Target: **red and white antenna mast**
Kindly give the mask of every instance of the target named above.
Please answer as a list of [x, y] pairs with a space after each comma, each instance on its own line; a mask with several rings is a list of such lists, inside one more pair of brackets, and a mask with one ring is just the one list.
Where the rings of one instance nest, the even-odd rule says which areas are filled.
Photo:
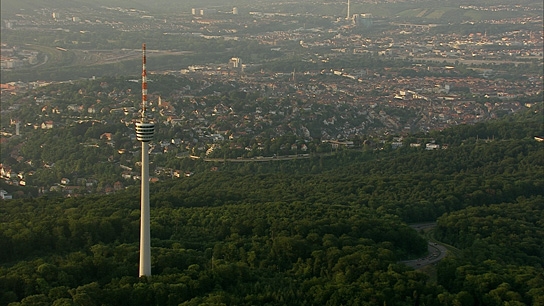
[[144, 42], [142, 45], [142, 112], [141, 110], [142, 118], [143, 120], [147, 120], [146, 116], [147, 106], [148, 105], [147, 100], [147, 80], [146, 59], [146, 45]]

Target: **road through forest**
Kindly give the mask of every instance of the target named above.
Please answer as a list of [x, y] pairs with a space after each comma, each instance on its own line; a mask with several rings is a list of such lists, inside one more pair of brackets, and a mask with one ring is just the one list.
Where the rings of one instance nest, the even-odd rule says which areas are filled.
[[[439, 242], [432, 242], [428, 241], [428, 252], [427, 256], [416, 259], [411, 260], [399, 261], [415, 269], [420, 269], [424, 267], [429, 265], [434, 264], [445, 258], [447, 254], [447, 247]], [[436, 222], [431, 222], [427, 223], [421, 223], [409, 225], [414, 229], [419, 232], [422, 230], [430, 230], [436, 226]]]

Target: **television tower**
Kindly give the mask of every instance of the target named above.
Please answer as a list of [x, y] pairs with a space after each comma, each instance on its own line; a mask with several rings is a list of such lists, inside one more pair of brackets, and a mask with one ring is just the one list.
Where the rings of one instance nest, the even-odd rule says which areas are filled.
[[346, 20], [349, 20], [350, 18], [350, 0], [348, 0], [347, 7], [347, 13]]
[[142, 105], [140, 121], [135, 123], [136, 134], [137, 140], [142, 143], [141, 178], [141, 209], [140, 232], [140, 251], [139, 276], [151, 276], [150, 225], [150, 212], [149, 189], [149, 146], [148, 142], [152, 140], [154, 132], [154, 123], [148, 118], [147, 109], [147, 83], [146, 60], [146, 46], [144, 42], [142, 46]]

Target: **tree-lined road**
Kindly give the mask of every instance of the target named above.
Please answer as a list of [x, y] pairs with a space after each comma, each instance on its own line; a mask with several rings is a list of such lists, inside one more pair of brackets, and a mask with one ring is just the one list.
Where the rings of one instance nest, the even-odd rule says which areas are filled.
[[[415, 269], [419, 269], [431, 264], [435, 264], [447, 256], [447, 248], [443, 245], [438, 242], [428, 242], [428, 255], [424, 257], [412, 260], [400, 261], [403, 263]], [[431, 222], [427, 223], [421, 223], [410, 225], [413, 228], [418, 231], [431, 229], [436, 226], [436, 222]]]
[[428, 265], [434, 264], [446, 257], [447, 251], [446, 247], [438, 243], [428, 242], [428, 256], [412, 260], [404, 261], [400, 262], [403, 263], [415, 269], [419, 269], [424, 267]]

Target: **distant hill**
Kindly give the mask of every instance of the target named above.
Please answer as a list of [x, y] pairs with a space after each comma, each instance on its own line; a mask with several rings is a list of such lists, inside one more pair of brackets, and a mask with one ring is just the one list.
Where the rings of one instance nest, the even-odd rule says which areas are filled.
[[[167, 13], [173, 10], [189, 10], [193, 8], [210, 8], [223, 9], [235, 6], [244, 9], [278, 12], [290, 12], [309, 13], [327, 15], [345, 15], [347, 7], [347, 0], [339, 2], [335, 1], [321, 1], [323, 2], [305, 0], [293, 2], [267, 1], [231, 0], [222, 1], [216, 0], [187, 0], [183, 1], [165, 0], [150, 1], [136, 0], [101, 0], [91, 1], [75, 0], [71, 1], [63, 0], [46, 0], [37, 2], [32, 0], [3, 0], [1, 6], [3, 14], [18, 12], [22, 9], [35, 9], [46, 8], [55, 9], [59, 8], [96, 7], [104, 6], [111, 7], [133, 8], [156, 13]], [[379, 1], [375, 3], [352, 1], [350, 10], [354, 13], [370, 13], [379, 17], [409, 17], [435, 20], [443, 18], [449, 19], [455, 17], [461, 20], [478, 20], [485, 16], [507, 17], [511, 15], [527, 14], [527, 12], [505, 11], [494, 12], [488, 11], [470, 11], [459, 9], [460, 5], [475, 6], [514, 5], [508, 0], [492, 0], [473, 2], [475, 1], [456, 1], [452, 0], [438, 1], [418, 1], [391, 3], [392, 2], [383, 3]], [[542, 1], [536, 0], [520, 0], [515, 4], [542, 8]]]
[[32, 9], [49, 8], [53, 9], [57, 8], [82, 7], [102, 7], [100, 6], [115, 7], [132, 8], [154, 12], [161, 11], [165, 11], [166, 12], [173, 8], [184, 8], [189, 9], [192, 7], [215, 6], [219, 5], [224, 6], [229, 6], [244, 5], [244, 3], [251, 3], [248, 1], [236, 1], [230, 0], [226, 1], [208, 0], [199, 1], [195, 0], [178, 1], [168, 0], [147, 1], [139, 0], [101, 0], [91, 1], [75, 0], [71, 1], [61, 0], [48, 0], [40, 1], [24, 0], [20, 1], [16, 0], [3, 0], [1, 6], [3, 13], [11, 13], [19, 11], [22, 9]]

